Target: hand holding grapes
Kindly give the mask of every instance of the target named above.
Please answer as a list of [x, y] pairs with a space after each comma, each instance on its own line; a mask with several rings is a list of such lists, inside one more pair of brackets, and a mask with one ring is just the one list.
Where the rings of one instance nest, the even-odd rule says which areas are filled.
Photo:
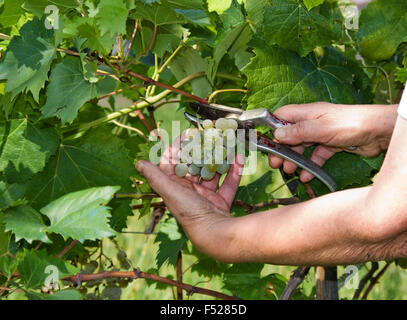
[[160, 166], [158, 167], [147, 161], [139, 161], [136, 166], [137, 170], [147, 179], [150, 185], [163, 199], [166, 204], [168, 209], [177, 219], [183, 227], [188, 236], [193, 243], [205, 253], [208, 243], [212, 240], [207, 238], [210, 233], [207, 228], [221, 228], [223, 221], [228, 220], [232, 217], [229, 212], [240, 182], [241, 172], [243, 165], [243, 155], [236, 155], [234, 160], [221, 186], [219, 184], [220, 174], [216, 172], [210, 181], [205, 180], [198, 175], [192, 175], [188, 173], [185, 177], [180, 177], [176, 175], [175, 169], [179, 160], [181, 145], [181, 141], [185, 141], [185, 133], [176, 139], [170, 147], [166, 150], [161, 158]]

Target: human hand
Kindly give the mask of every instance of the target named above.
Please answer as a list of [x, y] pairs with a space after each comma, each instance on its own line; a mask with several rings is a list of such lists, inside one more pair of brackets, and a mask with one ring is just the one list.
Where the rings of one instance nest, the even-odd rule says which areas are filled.
[[234, 162], [231, 167], [220, 188], [219, 183], [220, 176], [218, 173], [212, 181], [199, 181], [199, 176], [194, 176], [188, 175], [184, 178], [177, 177], [175, 174], [175, 166], [179, 159], [177, 158], [182, 136], [175, 140], [171, 146], [165, 151], [161, 159], [159, 167], [147, 161], [138, 161], [136, 165], [137, 170], [147, 179], [150, 185], [163, 199], [168, 209], [175, 217], [183, 227], [189, 238], [196, 247], [204, 252], [216, 250], [210, 247], [213, 241], [214, 228], [221, 228], [227, 220], [231, 219], [230, 209], [240, 182], [241, 175], [241, 171], [243, 167], [243, 156], [237, 155]]
[[[311, 160], [321, 166], [337, 152], [346, 151], [356, 153], [368, 157], [372, 157], [377, 155], [388, 147], [397, 117], [397, 106], [369, 105], [358, 105], [354, 106], [338, 105], [322, 102], [303, 105], [288, 105], [277, 110], [274, 114], [279, 118], [295, 123], [296, 124], [276, 130], [274, 135], [279, 142], [290, 145], [299, 153], [303, 153], [305, 148], [314, 144], [319, 144], [312, 153]], [[295, 164], [270, 154], [269, 159], [270, 166], [276, 169], [282, 166], [285, 172], [289, 174], [294, 173], [297, 168]], [[312, 174], [303, 170], [300, 175], [301, 181], [308, 182], [314, 178]], [[350, 151], [350, 146], [357, 146], [356, 150]]]

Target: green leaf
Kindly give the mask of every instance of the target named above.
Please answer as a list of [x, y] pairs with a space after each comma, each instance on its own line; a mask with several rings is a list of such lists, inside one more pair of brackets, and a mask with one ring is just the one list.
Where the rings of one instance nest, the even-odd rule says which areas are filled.
[[270, 299], [275, 300], [276, 296], [270, 292], [271, 290], [271, 285], [277, 284], [281, 286], [282, 280], [282, 278], [272, 274], [262, 278], [260, 271], [264, 268], [264, 264], [256, 263], [243, 263], [241, 264], [235, 264], [227, 270], [225, 272], [223, 277], [224, 279], [224, 288], [241, 298], [250, 300], [257, 299], [264, 299], [262, 300]]
[[29, 300], [78, 300], [82, 300], [83, 296], [79, 291], [71, 289], [67, 289], [63, 290], [54, 292], [51, 294], [45, 294], [33, 291], [26, 291], [26, 296], [27, 296]]
[[2, 14], [1, 12], [0, 17], [0, 24], [4, 27], [6, 28], [15, 25], [19, 20], [22, 15], [23, 15], [24, 11], [22, 8], [22, 4], [24, 3], [24, 0], [5, 0], [4, 2]]
[[269, 0], [246, 0], [245, 2], [245, 6], [248, 16], [248, 18], [258, 26], [261, 26], [263, 22], [264, 18], [264, 11], [266, 7], [269, 3]]
[[23, 202], [22, 198], [26, 190], [26, 185], [18, 184], [8, 184], [3, 181], [0, 181], [0, 210], [4, 210], [14, 206], [16, 206], [22, 203]]
[[83, 69], [79, 58], [68, 56], [63, 59], [63, 61], [56, 65], [51, 74], [50, 84], [47, 89], [47, 102], [42, 108], [43, 118], [49, 118], [55, 116], [61, 119], [61, 123], [71, 123], [76, 117], [79, 109], [88, 101], [96, 97], [97, 95], [97, 89], [96, 84], [90, 82], [85, 79]]
[[360, 18], [360, 28], [357, 34], [362, 51], [362, 55], [368, 59], [377, 61], [381, 60], [385, 60], [393, 56], [401, 42], [407, 41], [407, 2], [398, 0], [377, 0], [370, 3], [362, 12]]
[[[129, 157], [129, 153], [121, 139], [111, 134], [110, 130], [104, 126], [86, 133], [82, 138], [77, 140], [63, 143], [57, 152], [56, 156], [51, 158], [44, 171], [36, 175], [30, 182], [27, 190], [26, 197], [34, 208], [39, 209], [54, 200], [68, 193], [94, 187], [112, 185], [120, 185], [122, 192], [133, 192], [131, 185], [130, 177], [136, 172], [133, 162], [133, 159]], [[115, 216], [116, 212], [113, 212], [113, 219], [116, 224], [111, 226], [118, 230], [122, 228], [126, 225], [126, 218], [133, 213], [127, 205], [127, 210], [120, 212], [120, 216]], [[120, 200], [121, 203], [128, 203], [127, 200]]]
[[172, 7], [176, 13], [183, 15], [188, 21], [201, 26], [207, 26], [211, 25], [209, 17], [205, 9], [201, 0], [162, 0], [161, 3], [166, 4]]
[[323, 47], [331, 44], [331, 40], [336, 39], [332, 21], [323, 15], [315, 8], [309, 11], [301, 1], [300, 3], [296, 0], [274, 0], [273, 5], [266, 8], [263, 29], [265, 35], [265, 39], [268, 45], [272, 45], [276, 44], [283, 48], [295, 51], [301, 56], [305, 56], [319, 46]]
[[18, 271], [24, 283], [25, 288], [33, 289], [37, 289], [44, 285], [47, 278], [50, 277], [55, 280], [63, 278], [70, 275], [76, 274], [79, 270], [67, 262], [60, 259], [48, 256], [45, 250], [37, 251], [24, 249], [23, 255], [18, 255], [21, 260], [18, 265]]
[[45, 232], [47, 231], [47, 227], [44, 223], [40, 214], [34, 209], [26, 205], [22, 205], [12, 209], [8, 210], [6, 216], [6, 231], [11, 231], [14, 233], [16, 242], [23, 239], [30, 243], [36, 240], [41, 241], [45, 243], [51, 243]]
[[43, 16], [45, 12], [45, 8], [50, 5], [54, 5], [58, 8], [59, 12], [60, 13], [64, 13], [70, 10], [78, 7], [78, 2], [74, 0], [53, 0], [51, 1], [47, 0], [25, 0], [24, 2], [24, 6], [22, 7], [28, 11], [33, 13], [39, 17]]
[[[7, 254], [4, 254], [7, 250], [3, 253], [3, 256], [0, 252], [0, 271], [4, 276], [8, 278], [12, 276], [15, 271], [17, 270], [18, 262], [16, 259]], [[2, 235], [0, 233], [0, 239], [1, 239]], [[0, 244], [1, 244], [1, 240], [0, 240]]]
[[1, 257], [1, 256], [8, 252], [9, 243], [11, 235], [10, 233], [6, 233], [5, 226], [4, 222], [5, 218], [4, 214], [0, 212], [0, 259]]
[[6, 51], [5, 57], [0, 65], [0, 80], [7, 80], [5, 91], [12, 92], [12, 99], [19, 93], [27, 90], [31, 92], [38, 103], [39, 99], [39, 93], [48, 79], [48, 73], [52, 62], [56, 56], [56, 47], [52, 40], [53, 35], [53, 31], [45, 29], [44, 22], [35, 17], [33, 20], [26, 23], [20, 30], [20, 36], [13, 37]]
[[225, 0], [221, 1], [217, 0], [207, 0], [208, 8], [209, 12], [213, 12], [214, 11], [218, 13], [219, 14], [221, 14], [231, 6], [232, 2], [232, 0]]
[[267, 108], [272, 111], [282, 106], [290, 104], [300, 104], [323, 101], [339, 104], [352, 104], [368, 102], [366, 88], [366, 77], [362, 70], [352, 61], [334, 49], [327, 49], [322, 60], [316, 60], [312, 57], [300, 58], [297, 54], [278, 48], [266, 48], [255, 50], [256, 56], [243, 70], [248, 79], [247, 86], [249, 90], [248, 98], [249, 108]]
[[215, 44], [213, 58], [210, 66], [208, 70], [208, 77], [213, 81], [222, 60], [227, 53], [233, 58], [238, 59], [239, 55], [245, 51], [247, 47], [247, 43], [250, 41], [252, 33], [248, 23], [243, 15], [241, 6], [235, 1], [233, 1], [232, 6], [220, 16], [223, 24], [223, 28], [218, 33]]
[[113, 197], [120, 187], [103, 187], [99, 188], [92, 188], [71, 193], [55, 200], [40, 210], [42, 214], [46, 215], [50, 220], [49, 232], [53, 232], [61, 234], [65, 239], [72, 238], [80, 241], [101, 239], [115, 235], [115, 233], [110, 227], [108, 223], [110, 216], [109, 208], [105, 206]]
[[312, 10], [311, 9], [324, 3], [326, 1], [324, 0], [303, 0], [304, 3], [308, 10]]
[[5, 172], [7, 177], [10, 182], [24, 182], [43, 169], [50, 156], [54, 154], [57, 148], [59, 142], [59, 138], [55, 130], [50, 128], [39, 128], [32, 124], [26, 118], [22, 119], [16, 119], [9, 121], [0, 121], [0, 138], [2, 141], [2, 146], [0, 152], [0, 170]]
[[148, 20], [158, 26], [169, 24], [174, 24], [183, 23], [187, 22], [184, 16], [175, 12], [172, 7], [164, 3], [163, 4], [155, 3], [151, 4], [153, 5], [143, 4], [137, 3], [136, 11], [132, 14], [136, 18], [140, 18]]
[[161, 267], [167, 260], [170, 265], [176, 265], [178, 253], [182, 248], [188, 239], [183, 231], [174, 218], [169, 218], [164, 222], [160, 224], [160, 230], [157, 235], [155, 241], [157, 243], [159, 243], [159, 247], [156, 259], [157, 268], [160, 269]]
[[101, 0], [98, 7], [98, 11], [97, 18], [98, 22], [101, 32], [102, 36], [108, 32], [112, 34], [126, 34], [126, 22], [128, 14], [128, 9], [125, 3], [121, 0]]
[[[199, 72], [203, 72], [207, 70], [208, 66], [208, 61], [200, 56], [199, 52], [195, 50], [190, 47], [185, 47], [179, 51], [175, 58], [170, 62], [169, 67], [177, 80], [183, 79], [189, 75]], [[209, 82], [206, 78], [199, 78], [191, 81], [192, 88], [194, 94], [202, 98], [206, 98], [212, 90], [212, 88]]]
[[268, 171], [261, 177], [255, 181], [245, 186], [239, 187], [234, 200], [240, 200], [247, 204], [252, 204], [252, 205], [271, 200], [270, 199], [270, 195], [267, 191], [269, 186], [273, 183], [272, 178], [273, 174], [272, 171]]
[[402, 82], [400, 83], [405, 84], [407, 81], [407, 68], [397, 68], [396, 77], [397, 81]]

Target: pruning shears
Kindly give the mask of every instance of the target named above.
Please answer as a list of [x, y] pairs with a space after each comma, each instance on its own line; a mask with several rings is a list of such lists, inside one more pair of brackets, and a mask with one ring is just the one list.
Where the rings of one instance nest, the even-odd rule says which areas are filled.
[[[256, 126], [264, 126], [268, 127], [274, 132], [277, 128], [292, 125], [292, 123], [279, 119], [266, 109], [262, 108], [261, 109], [243, 110], [221, 105], [200, 103], [194, 102], [189, 105], [199, 116], [201, 122], [205, 119], [216, 120], [219, 118], [227, 118], [237, 120], [239, 129], [246, 129], [247, 133], [249, 129], [255, 129]], [[288, 146], [283, 144], [277, 143], [265, 136], [257, 133], [257, 142], [253, 143], [248, 134], [245, 134], [245, 144], [246, 148], [254, 149], [265, 153], [272, 154], [294, 163], [301, 168], [309, 172], [316, 177], [328, 187], [331, 192], [337, 191], [337, 185], [333, 178], [318, 165], [309, 159], [293, 150]], [[190, 113], [185, 112], [186, 119], [197, 127], [198, 118]]]

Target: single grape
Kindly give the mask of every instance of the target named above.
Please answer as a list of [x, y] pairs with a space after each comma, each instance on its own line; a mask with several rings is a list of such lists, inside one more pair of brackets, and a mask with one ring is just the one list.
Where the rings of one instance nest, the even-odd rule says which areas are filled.
[[238, 128], [238, 124], [236, 120], [232, 119], [227, 119], [228, 127], [229, 128], [233, 130], [234, 131], [236, 131]]
[[230, 168], [230, 165], [229, 164], [225, 162], [225, 163], [222, 164], [218, 167], [217, 172], [220, 174], [224, 174], [228, 172]]
[[185, 135], [186, 139], [192, 139], [198, 132], [199, 134], [199, 130], [196, 128], [189, 128], [185, 131]]
[[202, 122], [202, 127], [205, 129], [209, 129], [214, 127], [212, 120], [207, 119]]
[[209, 172], [206, 167], [205, 165], [201, 170], [200, 174], [203, 180], [207, 181], [212, 180], [215, 176], [216, 172]]
[[188, 172], [192, 175], [194, 176], [200, 174], [201, 169], [196, 165], [195, 164], [191, 164], [188, 169]]
[[181, 147], [184, 148], [190, 145], [191, 143], [192, 145], [194, 140], [192, 138], [188, 138], [184, 140], [181, 142]]
[[220, 164], [205, 164], [205, 167], [203, 167], [207, 169], [206, 170], [212, 173], [216, 173], [217, 169], [218, 171], [219, 165]]
[[227, 129], [229, 124], [227, 119], [223, 118], [218, 118], [220, 119], [217, 119], [215, 124], [215, 128], [218, 129], [222, 130], [222, 131]]
[[185, 177], [188, 172], [188, 165], [184, 163], [183, 163], [175, 166], [175, 174], [179, 177]]
[[228, 148], [232, 148], [235, 147], [236, 143], [236, 136], [235, 131], [231, 128], [229, 128], [225, 130], [223, 134], [223, 145]]
[[193, 158], [192, 158], [190, 150], [186, 149], [182, 149], [181, 152], [181, 156], [180, 158], [183, 163], [190, 164], [193, 162]]
[[214, 151], [214, 159], [216, 164], [222, 164], [223, 162], [227, 157], [227, 149], [225, 147], [221, 146], [219, 147], [217, 146]]

